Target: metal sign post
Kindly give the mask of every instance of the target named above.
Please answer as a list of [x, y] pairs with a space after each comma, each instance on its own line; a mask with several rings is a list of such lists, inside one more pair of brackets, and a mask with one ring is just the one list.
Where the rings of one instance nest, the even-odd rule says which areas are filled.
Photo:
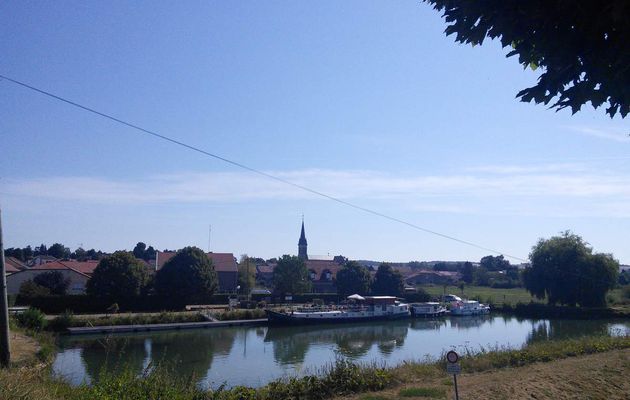
[[457, 379], [457, 375], [461, 373], [461, 368], [459, 364], [458, 365], [459, 355], [454, 351], [450, 351], [446, 354], [447, 364], [447, 373], [451, 374], [453, 375], [455, 392], [455, 400], [459, 400], [458, 391]]

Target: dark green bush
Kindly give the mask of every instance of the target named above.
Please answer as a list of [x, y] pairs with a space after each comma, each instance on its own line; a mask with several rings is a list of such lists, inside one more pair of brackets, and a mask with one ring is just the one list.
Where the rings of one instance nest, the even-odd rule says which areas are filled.
[[511, 280], [508, 279], [504, 280], [496, 280], [492, 282], [490, 286], [491, 288], [504, 289], [508, 289], [518, 287], [520, 286], [520, 282], [516, 280]]
[[47, 322], [44, 314], [38, 309], [34, 308], [30, 308], [22, 313], [17, 315], [17, 321], [22, 327], [36, 331], [42, 331], [46, 326]]
[[394, 383], [394, 377], [392, 371], [372, 365], [368, 366], [363, 366], [344, 359], [339, 359], [330, 367], [321, 374], [297, 378], [281, 379], [272, 382], [262, 389], [264, 399], [284, 400], [295, 399], [311, 399], [315, 400], [331, 398], [335, 396], [341, 396], [359, 392], [383, 390]]
[[[69, 310], [76, 314], [87, 313], [106, 313], [108, 308], [113, 305], [111, 300], [88, 295], [42, 296], [29, 297], [18, 295], [16, 299], [16, 305], [25, 305], [37, 308], [48, 314], [59, 314]], [[147, 296], [130, 297], [118, 300], [119, 312], [144, 312], [177, 311], [184, 310], [187, 302], [172, 297], [153, 295], [145, 295]], [[207, 296], [201, 304], [228, 304], [228, 294], [216, 294], [218, 295]]]
[[222, 312], [215, 315], [216, 318], [223, 321], [256, 319], [265, 318], [266, 315], [264, 309], [240, 309], [229, 311]]
[[417, 302], [426, 302], [431, 301], [432, 298], [430, 294], [423, 289], [418, 287], [416, 293], [407, 293], [404, 297], [406, 302], [410, 303]]

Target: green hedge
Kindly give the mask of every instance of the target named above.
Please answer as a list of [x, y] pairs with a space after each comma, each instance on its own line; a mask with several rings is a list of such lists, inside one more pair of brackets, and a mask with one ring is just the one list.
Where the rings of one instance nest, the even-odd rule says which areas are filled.
[[[87, 295], [80, 295], [24, 297], [18, 295], [16, 301], [16, 305], [29, 306], [39, 309], [48, 314], [58, 314], [67, 311], [71, 311], [76, 314], [85, 313], [106, 313], [107, 309], [114, 303], [118, 304], [118, 312], [143, 312], [176, 311], [183, 310], [188, 303], [184, 300], [161, 296], [153, 295], [126, 298], [113, 300]], [[228, 304], [229, 294], [216, 294], [205, 299], [199, 304]]]

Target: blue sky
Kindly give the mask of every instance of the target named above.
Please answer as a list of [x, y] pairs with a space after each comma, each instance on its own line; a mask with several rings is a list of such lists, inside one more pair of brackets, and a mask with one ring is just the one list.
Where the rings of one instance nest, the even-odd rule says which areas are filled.
[[[523, 70], [496, 41], [475, 47], [463, 46], [443, 34], [445, 24], [438, 13], [418, 1], [228, 2], [1, 2], [0, 73], [211, 152], [382, 213], [524, 259], [537, 239], [569, 229], [582, 236], [598, 251], [611, 253], [623, 263], [630, 263], [630, 247], [627, 242], [630, 213], [630, 131], [627, 119], [612, 119], [588, 106], [576, 115], [514, 100], [516, 92], [535, 83], [540, 71]], [[145, 135], [0, 80], [0, 131], [3, 143], [0, 161], [0, 198], [6, 247], [61, 242], [73, 248], [131, 249], [138, 240], [169, 250], [187, 245], [208, 246], [208, 225], [212, 225], [211, 250], [266, 257], [296, 253], [301, 215], [305, 214], [309, 253], [395, 261], [422, 260], [477, 260], [489, 252], [424, 233], [280, 184]]]

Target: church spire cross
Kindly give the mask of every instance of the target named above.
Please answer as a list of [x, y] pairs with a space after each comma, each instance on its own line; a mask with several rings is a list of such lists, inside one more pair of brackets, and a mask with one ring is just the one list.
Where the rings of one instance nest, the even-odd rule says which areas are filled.
[[307, 242], [305, 234], [304, 223], [304, 217], [302, 216], [301, 234], [298, 243], [298, 257], [302, 259], [308, 259], [307, 252]]

